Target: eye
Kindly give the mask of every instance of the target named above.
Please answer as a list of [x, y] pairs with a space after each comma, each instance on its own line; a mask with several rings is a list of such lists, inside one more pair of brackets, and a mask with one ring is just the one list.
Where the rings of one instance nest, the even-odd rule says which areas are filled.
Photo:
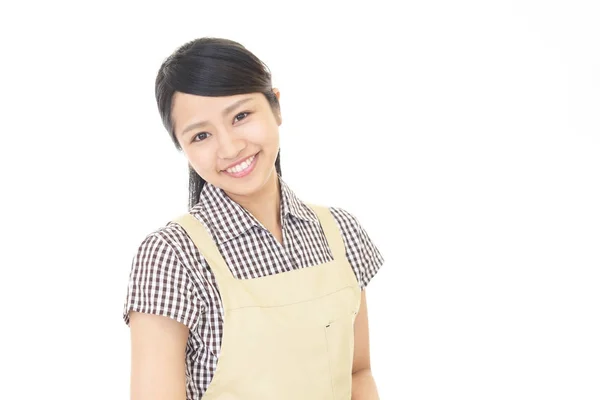
[[205, 132], [201, 132], [194, 136], [192, 142], [202, 141], [208, 138], [209, 133]]
[[234, 117], [234, 122], [238, 122], [246, 118], [250, 113], [248, 112], [242, 112], [238, 114]]

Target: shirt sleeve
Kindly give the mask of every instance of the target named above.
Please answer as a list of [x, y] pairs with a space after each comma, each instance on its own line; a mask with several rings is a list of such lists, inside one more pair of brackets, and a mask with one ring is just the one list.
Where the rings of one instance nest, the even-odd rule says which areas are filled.
[[197, 325], [201, 314], [197, 291], [191, 281], [188, 272], [180, 260], [172, 246], [168, 243], [159, 234], [153, 234], [146, 237], [139, 246], [132, 262], [123, 314], [124, 321], [129, 326], [129, 312], [133, 311], [164, 316], [174, 319], [192, 329]]
[[345, 210], [338, 208], [331, 208], [331, 211], [339, 226], [343, 237], [346, 249], [346, 256], [354, 271], [358, 279], [361, 290], [365, 289], [370, 281], [377, 273], [384, 262], [384, 258], [377, 247], [370, 238], [367, 232], [354, 215]]

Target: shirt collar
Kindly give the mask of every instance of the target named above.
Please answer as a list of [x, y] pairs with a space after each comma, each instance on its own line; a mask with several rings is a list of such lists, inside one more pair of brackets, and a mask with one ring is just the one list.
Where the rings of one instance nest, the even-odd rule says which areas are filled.
[[299, 199], [284, 181], [280, 178], [279, 178], [281, 193], [281, 199], [282, 215], [286, 217], [290, 215], [298, 219], [311, 223], [319, 223], [318, 218], [312, 209]]
[[[252, 215], [241, 206], [226, 195], [223, 190], [207, 182], [202, 189], [198, 203], [189, 212], [193, 214], [199, 214], [200, 219], [206, 222], [217, 244], [223, 243], [239, 236], [256, 227], [264, 229], [263, 225]], [[309, 223], [318, 223], [318, 218], [312, 209], [300, 200], [284, 181], [279, 177], [281, 200], [281, 211], [282, 219], [290, 216]]]
[[193, 214], [199, 214], [199, 219], [204, 221], [208, 226], [217, 244], [220, 244], [230, 240], [248, 231], [255, 226], [260, 226], [260, 223], [248, 212], [242, 207], [227, 196], [223, 190], [207, 182], [206, 182], [200, 194], [199, 201], [189, 212]]

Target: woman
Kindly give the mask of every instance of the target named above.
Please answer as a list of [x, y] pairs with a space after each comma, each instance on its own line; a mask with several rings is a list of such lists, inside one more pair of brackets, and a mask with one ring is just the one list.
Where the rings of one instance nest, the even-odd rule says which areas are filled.
[[280, 92], [272, 87], [269, 69], [242, 45], [226, 39], [202, 38], [183, 45], [162, 64], [156, 80], [156, 100], [164, 124], [178, 150], [182, 150], [189, 162], [190, 186], [189, 212], [146, 236], [133, 261], [123, 317], [132, 332], [131, 397], [135, 400], [168, 399], [239, 400], [378, 399], [377, 391], [370, 369], [368, 324], [365, 288], [384, 260], [357, 220], [345, 210], [304, 204], [282, 180], [279, 155]]

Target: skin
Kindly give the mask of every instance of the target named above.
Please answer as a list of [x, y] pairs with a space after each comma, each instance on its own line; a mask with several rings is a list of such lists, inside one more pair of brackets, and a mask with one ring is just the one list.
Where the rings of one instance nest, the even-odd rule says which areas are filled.
[[[202, 178], [223, 190], [234, 201], [240, 204], [260, 221], [278, 241], [282, 243], [282, 231], [280, 217], [280, 195], [275, 163], [279, 147], [279, 127], [282, 121], [280, 113], [272, 108], [263, 94], [259, 93], [220, 97], [207, 97], [176, 93], [174, 97], [172, 115], [176, 136], [189, 163]], [[130, 312], [131, 344], [131, 400], [185, 400], [185, 353], [189, 332], [187, 326], [167, 317], [135, 312]], [[366, 294], [363, 290], [360, 310], [357, 315], [354, 328], [355, 340], [353, 367], [352, 400], [379, 400], [374, 379], [371, 372]], [[251, 174], [241, 179], [229, 176], [224, 170], [230, 166], [257, 153], [256, 165]], [[280, 92], [274, 88], [274, 92], [279, 99]]]
[[[189, 163], [202, 178], [223, 190], [233, 200], [244, 207], [253, 215], [281, 242], [282, 238], [279, 211], [279, 191], [275, 163], [279, 147], [279, 126], [281, 122], [280, 114], [273, 111], [264, 95], [260, 93], [247, 94], [223, 97], [206, 97], [177, 93], [174, 98], [172, 116], [176, 136]], [[231, 177], [223, 170], [257, 153], [257, 164], [252, 174], [242, 179]], [[279, 98], [279, 91], [275, 90], [276, 94]]]

